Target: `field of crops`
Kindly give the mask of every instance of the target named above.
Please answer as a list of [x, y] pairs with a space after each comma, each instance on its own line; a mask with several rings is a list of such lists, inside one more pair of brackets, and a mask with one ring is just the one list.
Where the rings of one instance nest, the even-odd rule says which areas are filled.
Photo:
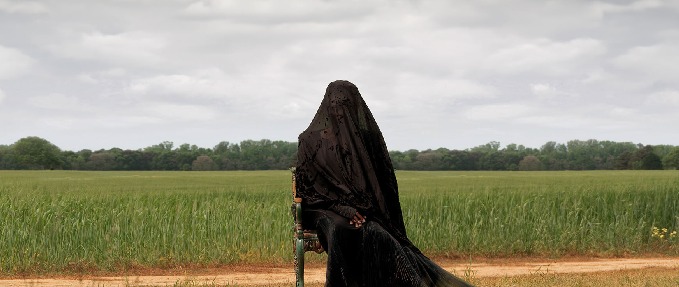
[[[136, 267], [212, 266], [240, 262], [291, 262], [290, 173], [285, 171], [215, 172], [88, 172], [66, 171], [0, 171], [0, 273], [6, 274], [90, 270], [123, 270]], [[521, 172], [414, 172], [398, 171], [397, 175], [401, 194], [401, 202], [409, 237], [428, 255], [461, 257], [476, 256], [523, 256], [600, 255], [679, 254], [679, 236], [672, 232], [679, 230], [679, 171]]]

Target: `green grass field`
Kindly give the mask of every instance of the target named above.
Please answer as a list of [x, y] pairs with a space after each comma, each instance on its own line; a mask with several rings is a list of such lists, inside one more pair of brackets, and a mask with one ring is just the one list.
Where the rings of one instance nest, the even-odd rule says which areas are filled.
[[[0, 171], [0, 273], [7, 274], [102, 270], [123, 271], [129, 268], [144, 267], [208, 266], [247, 262], [292, 262], [290, 202], [290, 175], [288, 171], [212, 172], [88, 172], [66, 171]], [[679, 229], [679, 171], [518, 172], [421, 172], [399, 171], [397, 175], [401, 194], [401, 203], [409, 236], [427, 255], [456, 257], [483, 256], [544, 256], [581, 255], [609, 256], [651, 254], [679, 255], [679, 237], [671, 233]]]

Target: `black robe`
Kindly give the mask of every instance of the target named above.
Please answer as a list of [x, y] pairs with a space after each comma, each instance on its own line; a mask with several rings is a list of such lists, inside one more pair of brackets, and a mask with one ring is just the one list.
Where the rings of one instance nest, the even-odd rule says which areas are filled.
[[[398, 195], [398, 188], [394, 171], [381, 131], [355, 85], [347, 81], [336, 81], [329, 84], [322, 102], [311, 124], [299, 137], [297, 172], [297, 195], [303, 199], [303, 219], [306, 228], [318, 230], [320, 240], [328, 255], [326, 286], [471, 286], [438, 266], [421, 253], [407, 237]], [[348, 223], [357, 212], [366, 217], [366, 223], [358, 228]]]

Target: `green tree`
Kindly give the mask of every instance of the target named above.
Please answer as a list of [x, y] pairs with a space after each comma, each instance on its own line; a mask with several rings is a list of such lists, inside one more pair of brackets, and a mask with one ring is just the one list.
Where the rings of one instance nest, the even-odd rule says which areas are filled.
[[192, 170], [195, 171], [207, 171], [214, 170], [218, 169], [216, 164], [209, 156], [205, 155], [201, 155], [196, 158], [192, 163]]
[[658, 170], [663, 168], [661, 159], [658, 155], [654, 153], [653, 147], [649, 145], [643, 147], [633, 154], [629, 164], [633, 169], [642, 170]]
[[176, 153], [177, 159], [177, 163], [180, 170], [192, 170], [192, 164], [196, 157], [201, 154], [205, 154], [209, 152], [209, 151], [203, 148], [200, 148], [195, 145], [185, 144], [181, 144], [178, 149], [174, 150], [174, 153]]
[[153, 170], [179, 170], [180, 166], [178, 164], [177, 153], [173, 151], [173, 142], [165, 141], [160, 144], [145, 148], [144, 152], [151, 154], [150, 167]]
[[404, 152], [403, 161], [403, 165], [404, 169], [414, 169], [416, 159], [419, 154], [419, 151], [415, 149], [410, 149]]
[[674, 149], [669, 152], [664, 156], [662, 160], [663, 166], [667, 169], [679, 169], [679, 147], [674, 147]]
[[117, 164], [121, 170], [150, 170], [150, 163], [152, 159], [153, 154], [149, 152], [145, 152], [140, 150], [123, 150], [116, 158]]
[[634, 152], [628, 151], [622, 153], [615, 158], [614, 169], [619, 170], [627, 170], [631, 168], [630, 165], [630, 161]]
[[567, 159], [568, 153], [568, 148], [563, 144], [559, 144], [553, 141], [551, 141], [544, 144], [540, 149], [539, 158], [545, 170], [563, 170], [569, 168], [569, 164]]
[[580, 141], [582, 140], [572, 140], [568, 141], [566, 145], [568, 150], [568, 160], [570, 164], [570, 169], [581, 170], [592, 170], [596, 168], [597, 159], [599, 152], [598, 148], [599, 146], [597, 140]]
[[675, 148], [675, 146], [669, 145], [654, 145], [653, 148], [653, 152], [657, 155], [662, 159], [665, 158], [666, 155], [672, 152]]
[[242, 169], [241, 156], [241, 150], [239, 145], [234, 143], [230, 143], [227, 141], [222, 141], [213, 148], [213, 158], [221, 170], [235, 170]]
[[10, 156], [13, 160], [13, 169], [58, 169], [62, 168], [63, 162], [61, 158], [61, 152], [58, 147], [46, 140], [38, 137], [27, 137], [19, 140], [10, 147]]
[[86, 168], [89, 170], [117, 170], [117, 164], [115, 154], [109, 151], [101, 150], [91, 154], [87, 163], [86, 164]]
[[83, 169], [85, 168], [86, 158], [82, 158], [78, 153], [71, 151], [62, 151], [61, 156], [63, 163], [64, 161], [63, 169], [70, 170], [76, 170]]
[[531, 155], [527, 155], [520, 161], [518, 166], [519, 170], [524, 171], [534, 171], [541, 170], [541, 165], [542, 165], [540, 161], [537, 156]]
[[452, 150], [449, 154], [450, 157], [451, 167], [452, 170], [478, 170], [478, 160], [480, 157], [480, 153], [474, 153], [467, 151], [456, 150]]
[[430, 150], [425, 150], [416, 155], [415, 161], [414, 168], [418, 170], [442, 170], [442, 161], [443, 157], [441, 153], [436, 151]]
[[0, 169], [9, 169], [9, 159], [10, 147], [6, 145], [0, 145]]

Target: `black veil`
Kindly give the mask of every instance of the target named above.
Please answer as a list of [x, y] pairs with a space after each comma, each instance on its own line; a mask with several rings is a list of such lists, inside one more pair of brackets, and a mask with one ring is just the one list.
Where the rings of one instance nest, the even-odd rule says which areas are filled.
[[[326, 277], [326, 286], [472, 286], [442, 269], [430, 260], [407, 238], [398, 193], [398, 189], [394, 171], [383, 136], [374, 118], [355, 85], [347, 81], [336, 81], [329, 84], [321, 104], [308, 128], [299, 135], [298, 160], [296, 170], [297, 196], [301, 197], [308, 217], [302, 222], [311, 225], [304, 228], [317, 229], [321, 243], [328, 253]], [[367, 217], [362, 227], [352, 226], [349, 221], [358, 212]]]
[[391, 160], [381, 132], [372, 114], [355, 85], [347, 81], [339, 80], [329, 84], [321, 104], [308, 128], [300, 134], [297, 165], [298, 195], [304, 199], [305, 204], [313, 206], [334, 204], [352, 206], [369, 219], [378, 221], [400, 241], [412, 245], [407, 238], [400, 203], [398, 197], [398, 188]]

